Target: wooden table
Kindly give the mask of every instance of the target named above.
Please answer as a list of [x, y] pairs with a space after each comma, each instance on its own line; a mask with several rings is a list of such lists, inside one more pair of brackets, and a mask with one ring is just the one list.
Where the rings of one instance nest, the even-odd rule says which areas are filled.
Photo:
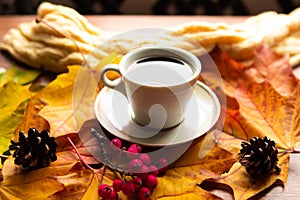
[[[120, 32], [127, 31], [139, 28], [167, 28], [177, 26], [187, 22], [196, 21], [219, 22], [225, 22], [231, 24], [240, 22], [246, 19], [248, 17], [218, 16], [138, 16], [112, 16], [106, 15], [104, 16], [85, 16], [89, 21], [96, 26], [106, 31]], [[259, 196], [260, 199], [268, 199], [272, 200], [279, 199], [300, 199], [300, 189], [299, 191], [300, 183], [300, 154], [292, 154], [290, 159], [289, 174], [288, 180], [285, 188], [276, 185], [268, 191], [262, 192]], [[33, 21], [36, 16], [0, 16], [0, 42], [4, 35], [10, 28], [17, 27], [19, 23]], [[8, 68], [11, 67], [14, 61], [8, 57], [0, 54], [0, 67]], [[232, 199], [231, 195], [225, 192], [214, 190], [213, 192], [227, 200]], [[300, 67], [294, 69], [294, 74], [300, 79]]]

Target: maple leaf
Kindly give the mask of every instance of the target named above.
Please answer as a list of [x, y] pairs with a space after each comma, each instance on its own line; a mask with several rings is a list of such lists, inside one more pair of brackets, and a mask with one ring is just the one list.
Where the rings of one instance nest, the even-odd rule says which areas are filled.
[[288, 96], [293, 95], [299, 81], [294, 75], [292, 71], [292, 68], [289, 63], [289, 57], [287, 54], [285, 55], [278, 54], [270, 49], [268, 46], [262, 45], [254, 51], [254, 61], [252, 65], [245, 70], [245, 74], [247, 75], [247, 79], [251, 80], [251, 82], [261, 83], [266, 82], [270, 83], [276, 91], [280, 94], [284, 96]]
[[0, 74], [0, 97], [1, 95], [0, 104], [1, 113], [0, 122], [0, 140], [1, 144], [0, 149], [0, 154], [1, 154], [8, 149], [9, 142], [11, 139], [14, 131], [17, 126], [23, 118], [26, 106], [28, 103], [28, 99], [34, 94], [30, 90], [30, 84], [27, 84], [35, 80], [39, 76], [40, 72], [33, 70], [28, 70], [22, 69], [15, 67], [13, 67], [8, 70]]
[[46, 119], [50, 124], [51, 134], [54, 136], [59, 136], [71, 133], [77, 132], [86, 121], [94, 118], [94, 100], [96, 96], [98, 87], [99, 74], [102, 67], [109, 63], [118, 62], [119, 58], [114, 52], [100, 61], [98, 65], [93, 68], [88, 68], [81, 66], [68, 66], [69, 72], [60, 75], [53, 81], [37, 94], [37, 98], [46, 105], [39, 113], [39, 115]]
[[0, 184], [0, 191], [1, 199], [7, 200], [14, 199], [45, 199], [59, 191], [64, 189], [64, 184], [63, 184], [53, 178], [59, 175], [65, 175], [69, 173], [73, 168], [81, 168], [78, 162], [74, 162], [69, 164], [57, 165], [52, 165], [48, 167], [36, 170], [30, 171], [26, 171], [21, 167], [14, 165], [14, 159], [8, 158], [5, 162], [3, 166], [3, 180]]
[[15, 129], [22, 119], [24, 114], [25, 108], [29, 98], [33, 95], [29, 90], [29, 86], [21, 86], [14, 82], [9, 82], [3, 86], [0, 90], [0, 97], [1, 95], [0, 104], [1, 113], [0, 122], [0, 142], [1, 140], [0, 152], [1, 154], [7, 149]]
[[[244, 67], [229, 57], [224, 52], [216, 51], [214, 57], [218, 68], [227, 67], [227, 70], [220, 70], [224, 83], [228, 102], [226, 110], [226, 116], [223, 131], [217, 143], [221, 148], [226, 149], [230, 152], [238, 154], [241, 142], [249, 139], [255, 136], [262, 137], [266, 136], [275, 141], [280, 153], [278, 163], [282, 170], [280, 174], [272, 174], [261, 179], [257, 178], [252, 178], [239, 163], [235, 163], [228, 173], [223, 175], [218, 179], [212, 178], [213, 181], [229, 185], [233, 190], [235, 199], [246, 199], [258, 193], [271, 185], [278, 180], [281, 180], [284, 184], [287, 180], [288, 168], [289, 152], [293, 152], [295, 147], [299, 144], [300, 124], [299, 114], [300, 108], [299, 100], [300, 84], [298, 79], [294, 77], [286, 55], [278, 55], [265, 46], [262, 46], [256, 50], [254, 62], [250, 67]], [[232, 67], [234, 74], [230, 73]], [[223, 55], [218, 58], [217, 54]]]
[[[206, 181], [211, 182], [217, 182], [222, 184], [229, 185], [232, 189], [233, 194], [235, 199], [247, 199], [257, 194], [267, 188], [271, 186], [279, 180], [283, 183], [287, 181], [289, 161], [289, 153], [284, 154], [279, 154], [279, 159], [278, 164], [282, 170], [280, 174], [273, 173], [261, 176], [258, 178], [254, 178], [249, 175], [246, 171], [244, 167], [237, 161], [228, 172], [221, 175], [220, 177], [216, 178], [207, 179]], [[241, 142], [245, 141], [232, 135], [222, 132], [219, 137], [218, 146], [236, 155], [240, 152]]]
[[218, 177], [226, 171], [230, 169], [233, 164], [236, 160], [236, 156], [230, 152], [218, 147], [219, 146], [214, 146], [206, 156], [202, 158], [198, 155], [201, 154], [202, 146], [205, 145], [205, 137], [201, 137], [195, 142], [181, 158], [175, 162], [172, 168], [168, 170], [164, 176], [159, 178], [159, 183], [152, 196], [153, 199], [164, 199], [164, 197], [169, 197], [181, 199], [181, 198], [192, 199], [197, 196], [197, 199], [217, 199], [219, 198], [196, 186], [204, 180], [208, 178]]
[[54, 179], [64, 185], [64, 189], [57, 192], [50, 197], [50, 199], [84, 199], [95, 200], [99, 199], [97, 194], [98, 186], [98, 179], [97, 174], [90, 170], [80, 170], [82, 171], [78, 171], [65, 175], [59, 176], [55, 176]]
[[[282, 171], [279, 175], [272, 174], [261, 179], [252, 179], [237, 161], [241, 142], [255, 136], [267, 136], [274, 140], [281, 152], [292, 151], [300, 142], [299, 120], [300, 104], [300, 83], [292, 74], [286, 56], [276, 55], [264, 46], [257, 50], [254, 64], [248, 68], [232, 59], [222, 51], [216, 49], [211, 55], [219, 68], [224, 83], [227, 106], [222, 108], [226, 115], [223, 130], [216, 146], [212, 142], [212, 132], [196, 140], [183, 156], [175, 162], [163, 177], [159, 177], [159, 183], [152, 195], [152, 199], [200, 199], [220, 199], [197, 185], [205, 181], [211, 181], [228, 185], [232, 188], [235, 199], [242, 199], [251, 197], [273, 184], [277, 179], [285, 183], [287, 178], [289, 153], [279, 155], [279, 164]], [[99, 142], [90, 133], [90, 127], [97, 127], [93, 123], [99, 123], [93, 119], [93, 112], [86, 111], [91, 108], [98, 88], [97, 77], [98, 70], [102, 67], [103, 62], [94, 72], [74, 66], [69, 68], [69, 72], [58, 76], [55, 80], [31, 98], [26, 108], [25, 117], [16, 130], [25, 129], [35, 125], [42, 129], [50, 126], [51, 134], [56, 137], [59, 144], [57, 150], [58, 161], [52, 163], [49, 168], [42, 169], [29, 180], [28, 184], [23, 182], [10, 186], [6, 184], [8, 180], [19, 180], [23, 175], [18, 173], [19, 168], [6, 162], [4, 172], [4, 180], [1, 184], [0, 190], [5, 191], [4, 197], [19, 198], [18, 192], [23, 195], [21, 189], [16, 190], [16, 188], [26, 188], [34, 191], [34, 187], [40, 188], [40, 179], [45, 181], [47, 188], [53, 183], [53, 188], [46, 191], [47, 195], [53, 198], [80, 198], [85, 199], [98, 198], [97, 189], [99, 174], [92, 170], [85, 169], [77, 163], [79, 159], [68, 139], [72, 140], [83, 159], [90, 163], [100, 162], [90, 153], [99, 151]], [[120, 178], [119, 174], [107, 169], [102, 182], [110, 184], [116, 178]], [[222, 92], [213, 87], [218, 85], [208, 80], [208, 84], [217, 92]], [[215, 75], [204, 70], [203, 75], [209, 78]], [[115, 62], [116, 54], [104, 62]], [[87, 77], [92, 79], [92, 83], [84, 82]], [[286, 79], [287, 81], [279, 87], [279, 83]], [[54, 169], [55, 175], [46, 170]], [[122, 193], [119, 197], [123, 199], [127, 199]], [[67, 168], [73, 164], [78, 167]], [[76, 87], [77, 94], [73, 94]], [[35, 196], [25, 196], [29, 198]], [[42, 198], [47, 196], [38, 196]]]
[[74, 83], [78, 70], [80, 66], [69, 66], [69, 72], [59, 75], [55, 80], [50, 83], [37, 94], [37, 98], [45, 105], [38, 114], [46, 119], [50, 124], [50, 131], [52, 136], [57, 137], [69, 133], [76, 132], [77, 128], [73, 117], [72, 102], [72, 94]]

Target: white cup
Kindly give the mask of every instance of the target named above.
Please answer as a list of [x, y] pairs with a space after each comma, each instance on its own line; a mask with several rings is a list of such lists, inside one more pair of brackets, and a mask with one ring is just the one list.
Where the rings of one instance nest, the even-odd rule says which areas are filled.
[[[131, 51], [122, 58], [119, 64], [110, 64], [104, 67], [100, 73], [100, 78], [107, 87], [113, 88], [123, 93], [127, 98], [130, 104], [132, 110], [131, 117], [135, 123], [141, 126], [160, 130], [173, 127], [180, 124], [184, 120], [185, 114], [185, 107], [192, 95], [201, 70], [201, 64], [198, 58], [188, 51], [174, 47], [151, 46], [147, 47], [142, 47]], [[115, 80], [109, 80], [106, 76], [107, 71], [114, 71], [119, 73], [121, 77]]]

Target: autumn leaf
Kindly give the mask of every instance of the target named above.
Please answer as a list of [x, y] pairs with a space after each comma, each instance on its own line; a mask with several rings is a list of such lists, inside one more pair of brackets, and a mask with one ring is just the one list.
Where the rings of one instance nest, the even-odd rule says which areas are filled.
[[153, 199], [169, 199], [166, 197], [170, 197], [180, 199], [184, 198], [188, 199], [192, 199], [198, 196], [197, 200], [198, 199], [218, 199], [217, 197], [211, 194], [197, 186], [199, 184], [204, 180], [208, 178], [219, 177], [221, 174], [230, 169], [233, 164], [236, 160], [236, 156], [229, 152], [216, 146], [213, 147], [209, 153], [208, 152], [204, 158], [200, 157], [202, 146], [205, 145], [203, 136], [196, 141], [191, 146], [185, 154], [177, 160], [172, 168], [168, 170], [164, 176], [159, 178], [159, 183], [152, 196]]
[[71, 139], [71, 140], [76, 147], [78, 151], [86, 162], [90, 164], [98, 164], [100, 161], [90, 153], [92, 147], [94, 151], [97, 147], [99, 150], [99, 145], [97, 140], [93, 137], [89, 137], [90, 133], [89, 135], [88, 133], [86, 138], [81, 137], [76, 133], [72, 133], [57, 137], [56, 140], [58, 143], [57, 153], [58, 159], [55, 163], [67, 163], [76, 161], [80, 161], [73, 147], [68, 140], [68, 138]]
[[294, 75], [292, 71], [292, 68], [289, 63], [289, 57], [287, 54], [285, 55], [278, 54], [270, 49], [268, 46], [262, 45], [254, 51], [254, 61], [252, 65], [244, 71], [248, 78], [252, 82], [261, 83], [266, 81], [271, 84], [276, 91], [280, 94], [284, 96], [288, 96], [293, 95], [299, 81]]
[[[100, 73], [101, 69], [105, 66], [113, 63], [115, 64], [119, 62], [121, 57], [115, 53], [111, 53], [111, 54], [104, 58], [100, 60], [97, 66], [93, 67], [92, 69], [84, 67], [79, 68], [76, 78], [74, 80], [74, 85], [72, 93], [73, 114], [77, 127], [78, 131], [84, 123], [89, 120], [94, 119], [95, 116], [94, 111], [94, 101], [96, 97], [98, 90], [99, 85]], [[108, 73], [110, 79], [117, 78], [119, 74], [112, 73]], [[100, 86], [103, 87], [103, 85]]]
[[16, 67], [13, 67], [0, 74], [0, 97], [1, 95], [0, 104], [1, 113], [0, 122], [0, 140], [1, 144], [0, 149], [0, 154], [1, 154], [8, 149], [9, 142], [12, 138], [15, 129], [22, 119], [25, 111], [28, 100], [33, 94], [30, 90], [30, 85], [28, 84], [34, 80], [39, 76], [40, 72], [33, 70], [27, 70]]
[[[240, 145], [243, 140], [247, 141], [254, 136], [262, 137], [266, 136], [275, 141], [280, 153], [278, 163], [282, 170], [280, 174], [274, 174], [264, 176], [264, 178], [252, 178], [238, 162], [233, 165], [229, 172], [216, 179], [214, 178], [210, 180], [228, 185], [233, 189], [234, 199], [246, 199], [269, 187], [275, 182], [279, 180], [285, 183], [287, 179], [288, 169], [289, 152], [293, 152], [294, 148], [299, 144], [300, 124], [299, 113], [300, 107], [299, 101], [300, 83], [292, 74], [291, 67], [287, 61], [287, 56], [277, 55], [264, 45], [256, 50], [254, 62], [250, 67], [238, 67], [238, 63], [226, 55], [222, 52], [215, 52], [223, 55], [215, 59], [217, 65], [222, 67], [226, 66], [228, 70], [221, 70], [221, 74], [225, 84], [225, 90], [228, 102], [226, 110], [226, 116], [223, 131], [218, 141], [218, 146], [232, 153], [239, 154]], [[233, 74], [229, 73], [231, 68], [233, 69]], [[238, 78], [235, 74], [239, 74]]]
[[98, 186], [98, 179], [97, 174], [90, 170], [80, 170], [82, 171], [77, 171], [66, 175], [60, 176], [55, 176], [54, 179], [64, 185], [64, 189], [54, 194], [49, 198], [53, 199], [80, 199], [97, 200], [99, 199], [97, 194]]
[[276, 141], [278, 147], [288, 150], [293, 149], [295, 144], [292, 143], [294, 134], [296, 134], [294, 129], [299, 122], [297, 119], [297, 111], [293, 100], [282, 96], [275, 91], [270, 84], [265, 82], [260, 84], [246, 84], [240, 81], [240, 85], [236, 92], [236, 98], [239, 104], [239, 110], [228, 110], [226, 121], [224, 127], [224, 131], [242, 139], [248, 140], [255, 136], [264, 137], [265, 135]]
[[[217, 182], [228, 185], [231, 187], [234, 194], [234, 199], [247, 199], [257, 194], [265, 189], [269, 187], [277, 181], [281, 181], [282, 183], [286, 183], [288, 174], [289, 159], [290, 153], [280, 153], [278, 157], [279, 158], [278, 165], [281, 169], [281, 173], [279, 174], [273, 172], [269, 174], [254, 178], [249, 175], [246, 171], [245, 167], [241, 166], [239, 162], [235, 163], [228, 173], [224, 173], [218, 178], [207, 179], [209, 181]], [[231, 135], [227, 134], [223, 132], [220, 135], [218, 143], [218, 146], [234, 154], [238, 155], [241, 147], [241, 142], [245, 140], [243, 140]]]
[[[253, 64], [247, 67], [231, 58], [223, 52], [217, 49], [211, 54], [218, 67], [224, 82], [225, 91], [221, 91], [226, 95], [227, 106], [222, 108], [226, 115], [223, 130], [215, 130], [194, 141], [189, 149], [176, 161], [171, 166], [164, 176], [158, 178], [159, 182], [151, 197], [153, 199], [220, 199], [199, 186], [204, 181], [209, 181], [227, 185], [231, 187], [235, 199], [246, 199], [269, 187], [278, 180], [285, 183], [287, 178], [289, 154], [300, 142], [299, 120], [300, 104], [300, 82], [292, 75], [290, 67], [287, 62], [287, 57], [275, 54], [263, 45], [256, 52], [256, 57]], [[51, 134], [56, 137], [58, 143], [57, 152], [58, 160], [46, 168], [24, 173], [23, 169], [13, 164], [11, 158], [6, 162], [3, 171], [4, 179], [1, 183], [0, 190], [3, 199], [24, 197], [29, 198], [45, 198], [49, 196], [54, 199], [60, 198], [69, 199], [98, 199], [97, 189], [103, 168], [94, 170], [87, 169], [80, 163], [80, 157], [88, 163], [99, 164], [99, 158], [92, 153], [101, 154], [99, 142], [90, 132], [92, 128], [99, 127], [98, 121], [94, 117], [92, 109], [95, 95], [100, 88], [97, 81], [100, 69], [106, 64], [118, 61], [119, 57], [111, 55], [94, 69], [81, 68], [80, 66], [70, 66], [68, 73], [61, 74], [57, 78], [31, 98], [22, 108], [25, 117], [19, 125], [15, 124], [11, 130], [16, 132], [36, 126], [40, 129], [50, 128]], [[250, 177], [244, 168], [238, 162], [238, 156], [241, 142], [256, 136], [262, 137], [266, 135], [275, 141], [280, 151], [278, 164], [282, 170], [280, 174], [271, 174], [260, 179]], [[121, 178], [120, 174], [108, 168], [105, 172], [102, 182], [111, 185], [114, 178]], [[204, 70], [203, 74], [208, 80], [213, 75]], [[215, 91], [219, 92], [213, 82], [207, 82]], [[71, 140], [80, 154], [79, 158], [70, 142]], [[128, 199], [124, 194], [119, 193], [119, 199]], [[42, 187], [48, 187], [43, 195], [40, 192]], [[211, 138], [215, 133], [220, 135], [216, 138]], [[14, 110], [19, 108], [20, 103], [15, 105]], [[30, 190], [27, 195], [22, 189]], [[216, 146], [213, 139], [219, 139]], [[283, 84], [278, 84], [284, 80], [288, 80]], [[37, 190], [36, 195], [32, 192]]]
[[14, 136], [12, 139], [16, 141], [18, 140], [19, 134], [21, 131], [25, 133], [31, 128], [33, 127], [40, 132], [43, 130], [49, 130], [50, 128], [49, 122], [39, 115], [38, 114], [43, 107], [45, 106], [36, 96], [31, 97], [26, 107], [23, 119], [22, 120], [18, 125], [14, 132]]
[[285, 154], [279, 158], [278, 164], [281, 168], [281, 173], [279, 174], [273, 173], [262, 176], [258, 178], [254, 178], [249, 175], [246, 171], [244, 167], [239, 164], [241, 163], [235, 163], [228, 173], [223, 174], [220, 178], [216, 179], [209, 179], [212, 181], [222, 183], [230, 186], [233, 190], [234, 195], [234, 199], [238, 200], [247, 199], [257, 194], [266, 188], [270, 187], [272, 185], [278, 180], [282, 181], [284, 184], [287, 180], [288, 168], [289, 154]]
[[60, 136], [69, 133], [77, 132], [85, 121], [94, 118], [94, 111], [93, 106], [98, 86], [99, 77], [99, 73], [101, 69], [105, 64], [113, 62], [118, 62], [119, 58], [116, 54], [113, 53], [101, 61], [95, 68], [88, 68], [80, 66], [69, 66], [69, 72], [60, 75], [53, 81], [37, 94], [37, 98], [46, 105], [39, 113], [39, 115], [46, 119], [50, 124], [51, 134], [54, 136]]
[[28, 103], [28, 99], [33, 95], [29, 90], [29, 86], [21, 86], [14, 82], [9, 82], [3, 86], [0, 90], [0, 107], [1, 111], [0, 122], [0, 143], [1, 141], [0, 152], [1, 154], [8, 149], [8, 146], [13, 135], [15, 129], [22, 119], [25, 111], [26, 105]]
[[[245, 68], [244, 65], [238, 62], [231, 58], [224, 52], [217, 48], [216, 47], [214, 51], [210, 53], [210, 55], [215, 63], [221, 75], [222, 81], [224, 85], [224, 88], [226, 95], [231, 97], [234, 96], [234, 92], [235, 90], [238, 86], [237, 80], [241, 78], [243, 78], [243, 72]], [[207, 76], [209, 80], [213, 80], [216, 75], [208, 70], [203, 72], [205, 76]], [[210, 87], [214, 89], [216, 88], [216, 84], [212, 83], [211, 85], [210, 83]]]
[[[224, 84], [226, 94], [231, 97], [234, 96], [235, 89], [238, 88], [238, 80], [241, 79], [248, 82], [259, 83], [266, 82], [270, 83], [275, 90], [280, 94], [284, 96], [289, 96], [293, 94], [297, 86], [299, 80], [293, 75], [292, 68], [288, 61], [290, 56], [278, 54], [272, 50], [267, 46], [263, 44], [254, 51], [254, 55], [253, 62], [250, 66], [246, 66], [236, 61], [229, 56], [224, 52], [217, 48], [210, 54], [214, 61], [222, 77], [222, 80]], [[214, 76], [211, 74], [207, 76]]]
[[28, 69], [24, 69], [19, 67], [14, 66], [10, 68], [3, 73], [0, 73], [0, 87], [1, 87], [5, 84], [10, 81], [14, 82], [20, 85], [25, 85], [35, 80], [41, 73], [40, 71]]
[[64, 189], [64, 184], [57, 181], [54, 177], [58, 176], [62, 176], [69, 173], [73, 168], [78, 168], [79, 162], [74, 162], [69, 164], [59, 165], [52, 165], [48, 167], [36, 170], [31, 171], [27, 171], [20, 167], [14, 164], [14, 159], [10, 158], [5, 161], [3, 168], [3, 180], [0, 184], [0, 191], [1, 199], [8, 199], [6, 200], [15, 199], [47, 199], [51, 195], [59, 191]]
[[50, 124], [51, 135], [57, 137], [63, 135], [67, 133], [71, 133], [76, 131], [76, 125], [74, 121], [73, 115], [72, 104], [72, 94], [74, 82], [79, 66], [69, 66], [69, 72], [59, 75], [55, 80], [50, 83], [37, 94], [37, 98], [45, 105], [39, 113], [39, 115], [46, 119]]

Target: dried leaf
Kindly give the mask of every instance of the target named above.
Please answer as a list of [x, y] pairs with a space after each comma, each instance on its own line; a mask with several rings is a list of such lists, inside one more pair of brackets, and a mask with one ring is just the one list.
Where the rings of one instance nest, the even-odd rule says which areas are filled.
[[14, 82], [9, 82], [3, 86], [0, 90], [0, 107], [1, 111], [0, 122], [0, 140], [1, 144], [0, 149], [0, 154], [7, 150], [9, 145], [15, 129], [22, 119], [25, 111], [26, 104], [28, 103], [28, 99], [33, 95], [29, 90], [29, 86], [21, 86]]
[[12, 200], [33, 199], [37, 200], [42, 199], [48, 199], [49, 196], [58, 191], [63, 189], [63, 184], [62, 184], [51, 178], [41, 178], [38, 180], [33, 184], [27, 183], [29, 184], [23, 184], [9, 185], [4, 182], [0, 182], [0, 198], [3, 200]]
[[46, 119], [50, 124], [51, 134], [56, 137], [70, 133], [76, 132], [77, 128], [73, 117], [72, 100], [72, 93], [74, 85], [74, 81], [78, 71], [79, 66], [69, 66], [69, 72], [64, 74], [59, 75], [55, 80], [48, 85], [37, 94], [37, 98], [44, 104], [46, 105], [39, 113], [42, 117]]
[[295, 99], [284, 97], [277, 93], [270, 84], [266, 82], [259, 84], [254, 83], [248, 84], [240, 81], [239, 87], [236, 91], [236, 98], [239, 105], [239, 110], [228, 110], [227, 114], [226, 122], [224, 126], [224, 131], [237, 137], [247, 140], [255, 136], [263, 137], [266, 135], [277, 143], [278, 147], [288, 150], [293, 149], [295, 144], [293, 136], [297, 134], [295, 128], [299, 125], [300, 121], [297, 118], [298, 115], [295, 103]]
[[17, 166], [14, 165], [14, 160], [11, 158], [5, 161], [3, 168], [3, 176], [4, 180], [0, 184], [0, 189], [1, 199], [45, 199], [51, 195], [63, 189], [64, 189], [64, 185], [58, 181], [53, 178], [56, 176], [68, 174], [73, 168], [78, 168], [78, 162], [74, 162], [70, 164], [62, 165], [52, 165], [48, 167], [32, 171], [25, 171], [23, 168], [22, 170]]
[[288, 96], [293, 95], [299, 81], [297, 79], [293, 74], [291, 65], [289, 63], [289, 55], [284, 55], [278, 54], [270, 49], [269, 47], [263, 45], [254, 51], [254, 61], [253, 65], [246, 70], [245, 74], [247, 74], [248, 78], [254, 82], [261, 83], [265, 81], [271, 84], [276, 91], [280, 94], [284, 96]]
[[22, 69], [23, 68], [13, 66], [3, 73], [0, 73], [0, 87], [1, 87], [5, 84], [10, 81], [14, 82], [20, 85], [24, 85], [30, 83], [36, 79], [41, 73], [41, 72], [36, 70]]
[[33, 127], [39, 131], [40, 132], [43, 130], [49, 130], [50, 128], [49, 122], [39, 115], [38, 114], [43, 107], [46, 106], [35, 96], [31, 97], [25, 111], [24, 116], [22, 120], [17, 127], [14, 132], [14, 140], [17, 141], [19, 136], [19, 132], [21, 131], [25, 133], [31, 128]]
[[86, 162], [90, 164], [98, 164], [99, 160], [93, 156], [87, 148], [99, 148], [98, 141], [92, 137], [83, 138], [81, 139], [77, 133], [70, 133], [72, 134], [68, 134], [61, 136], [57, 137], [56, 140], [58, 143], [57, 153], [58, 159], [55, 163], [68, 163], [80, 160], [76, 154], [74, 149], [70, 143], [67, 138], [69, 137], [75, 145], [78, 151]]
[[[237, 68], [237, 63], [229, 57], [222, 60], [223, 56], [216, 59], [218, 66], [225, 66], [233, 69], [233, 74], [228, 73], [221, 70], [222, 76], [225, 82], [226, 93], [228, 102], [226, 110], [226, 116], [223, 131], [218, 141], [218, 145], [232, 153], [238, 154], [241, 147], [240, 145], [243, 140], [248, 140], [255, 136], [263, 137], [267, 136], [276, 142], [279, 152], [293, 151], [295, 147], [299, 144], [300, 124], [299, 114], [300, 106], [299, 101], [300, 85], [299, 81], [293, 75], [286, 56], [276, 54], [266, 47], [262, 45], [255, 53], [256, 57], [253, 65], [247, 68]], [[239, 163], [234, 164], [228, 173], [223, 175], [219, 178], [212, 180], [229, 185], [233, 190], [235, 199], [246, 199], [269, 187], [278, 180], [282, 181], [283, 185], [287, 181], [289, 153], [284, 154], [279, 154], [279, 164], [282, 169], [280, 175], [273, 174], [270, 176], [255, 178], [251, 178]], [[239, 77], [233, 75], [239, 73]]]
[[239, 163], [235, 163], [228, 173], [223, 175], [218, 179], [213, 180], [230, 186], [233, 190], [234, 195], [234, 199], [247, 199], [257, 194], [266, 188], [270, 187], [275, 181], [279, 180], [285, 183], [287, 180], [288, 168], [289, 154], [285, 154], [280, 157], [278, 163], [281, 168], [282, 172], [278, 175], [279, 174], [274, 173], [270, 175], [261, 176], [258, 178], [253, 178], [246, 172], [245, 168], [240, 165]]
[[99, 200], [97, 192], [98, 188], [98, 180], [97, 176], [93, 171], [89, 170], [83, 170], [81, 171], [77, 171], [66, 175], [53, 177], [55, 180], [63, 184], [64, 185], [64, 189], [58, 192], [51, 196], [51, 199], [65, 199], [65, 200], [69, 199], [71, 200], [76, 199]]
[[[97, 66], [91, 69], [84, 67], [79, 68], [76, 78], [74, 80], [74, 84], [72, 96], [72, 100], [74, 116], [77, 127], [78, 131], [84, 123], [89, 120], [94, 119], [94, 101], [96, 97], [98, 88], [98, 84], [100, 77], [100, 70], [106, 65], [114, 63], [115, 64], [119, 62], [120, 58], [116, 53], [112, 53], [104, 58], [99, 62]], [[109, 78], [115, 78], [119, 75], [113, 73], [109, 73]]]
[[[243, 78], [244, 65], [236, 61], [231, 58], [224, 52], [217, 48], [209, 55], [213, 58], [213, 59], [221, 75], [225, 90], [226, 95], [230, 96], [234, 96], [234, 92], [235, 90], [238, 86], [237, 80], [241, 78]], [[207, 74], [207, 76], [214, 76], [214, 74]], [[213, 85], [210, 87], [214, 87]], [[206, 73], [208, 72], [203, 72]]]
[[231, 153], [218, 147], [219, 146], [214, 146], [210, 152], [203, 158], [199, 157], [200, 151], [202, 148], [204, 139], [202, 136], [197, 142], [192, 145], [189, 149], [174, 165], [163, 177], [159, 178], [159, 183], [152, 196], [153, 199], [166, 199], [169, 197], [180, 199], [182, 198], [191, 199], [195, 198], [195, 195], [199, 197], [196, 199], [216, 199], [218, 198], [197, 186], [197, 185], [207, 178], [218, 177], [226, 171], [228, 171], [236, 160], [236, 157]]

